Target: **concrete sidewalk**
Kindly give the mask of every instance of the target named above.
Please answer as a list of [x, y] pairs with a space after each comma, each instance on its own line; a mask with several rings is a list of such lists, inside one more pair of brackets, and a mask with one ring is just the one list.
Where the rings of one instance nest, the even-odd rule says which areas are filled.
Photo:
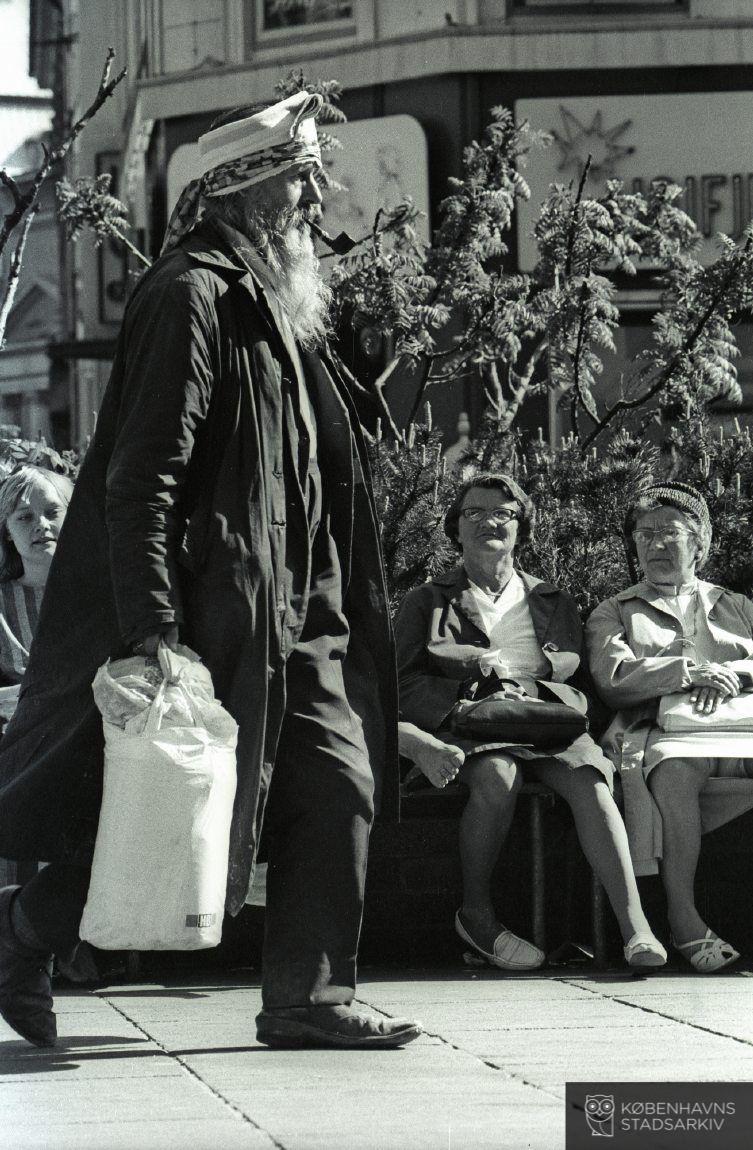
[[269, 1051], [255, 1043], [254, 1017], [260, 1005], [258, 981], [252, 970], [168, 985], [113, 986], [93, 992], [66, 989], [56, 998], [61, 1039], [55, 1052], [40, 1052], [19, 1039], [0, 1021], [0, 1145], [5, 1150], [395, 1150], [559, 1150], [565, 1145], [565, 1081], [753, 1081], [753, 977], [745, 971], [709, 977], [670, 973], [637, 979], [628, 974], [594, 975], [568, 973], [512, 977], [463, 969], [362, 972], [358, 1000], [377, 1012], [420, 1017], [428, 1033], [400, 1052]]

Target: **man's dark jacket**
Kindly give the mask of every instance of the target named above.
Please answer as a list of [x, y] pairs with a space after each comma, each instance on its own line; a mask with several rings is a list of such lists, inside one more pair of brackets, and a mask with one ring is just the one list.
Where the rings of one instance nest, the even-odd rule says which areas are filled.
[[[53, 859], [86, 858], [93, 838], [101, 794], [103, 739], [90, 688], [97, 667], [149, 634], [177, 620], [182, 641], [196, 649], [211, 672], [218, 697], [239, 722], [238, 787], [231, 840], [227, 906], [235, 914], [247, 895], [285, 704], [284, 663], [304, 624], [308, 585], [308, 526], [303, 492], [286, 469], [283, 449], [290, 410], [281, 398], [295, 367], [255, 278], [213, 227], [205, 226], [159, 260], [143, 278], [129, 302], [94, 437], [81, 470], [53, 562], [19, 706], [0, 743], [0, 857]], [[352, 632], [344, 673], [353, 705], [361, 713], [384, 812], [396, 804], [396, 695], [393, 647], [377, 527], [356, 403], [367, 396], [332, 358], [308, 354], [303, 360], [315, 409], [321, 404], [318, 454], [332, 502], [335, 533], [348, 587], [346, 609]], [[359, 463], [368, 483], [354, 482]]]

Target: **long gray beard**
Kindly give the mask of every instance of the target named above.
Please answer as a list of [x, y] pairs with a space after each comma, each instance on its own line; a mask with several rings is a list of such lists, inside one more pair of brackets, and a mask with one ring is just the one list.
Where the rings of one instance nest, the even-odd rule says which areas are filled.
[[287, 317], [296, 340], [303, 349], [312, 350], [322, 345], [331, 328], [329, 316], [332, 298], [332, 291], [322, 278], [310, 231], [305, 224], [301, 227], [292, 224], [281, 236], [272, 235], [266, 255], [267, 266], [275, 284], [279, 301]]
[[297, 342], [304, 350], [313, 350], [321, 346], [331, 331], [330, 311], [332, 300], [332, 291], [322, 278], [310, 231], [306, 224], [307, 213], [298, 209], [285, 208], [273, 213], [265, 211], [242, 193], [230, 195], [212, 204], [212, 210], [247, 236], [260, 256], [264, 259], [276, 290], [278, 298]]

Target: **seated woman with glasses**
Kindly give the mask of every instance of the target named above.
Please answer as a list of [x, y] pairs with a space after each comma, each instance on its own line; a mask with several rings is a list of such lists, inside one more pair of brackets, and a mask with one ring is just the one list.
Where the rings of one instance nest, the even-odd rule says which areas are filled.
[[[566, 593], [514, 567], [516, 546], [531, 536], [533, 504], [514, 479], [504, 475], [483, 473], [462, 484], [446, 517], [445, 530], [463, 554], [460, 565], [407, 594], [396, 623], [402, 718], [466, 754], [460, 766], [450, 768], [470, 790], [460, 825], [460, 849], [464, 900], [454, 919], [457, 933], [492, 965], [509, 970], [534, 970], [546, 960], [542, 950], [509, 931], [497, 919], [490, 887], [492, 872], [510, 828], [517, 795], [524, 778], [547, 784], [570, 805], [583, 851], [606, 890], [620, 925], [627, 963], [635, 967], [658, 966], [666, 962], [666, 952], [653, 935], [642, 911], [624, 826], [612, 796], [613, 767], [585, 730], [586, 699], [576, 686], [582, 651], [582, 629], [575, 603]], [[560, 710], [581, 720], [578, 734], [557, 733], [541, 747], [537, 725], [493, 737], [467, 737], [469, 702], [493, 693], [495, 701], [541, 700], [560, 704]]]
[[[586, 632], [591, 671], [599, 695], [617, 713], [601, 745], [621, 772], [627, 826], [636, 873], [662, 873], [673, 943], [698, 972], [711, 973], [732, 964], [740, 955], [709, 928], [694, 904], [694, 880], [702, 835], [753, 806], [753, 756], [753, 735], [743, 736], [715, 728], [670, 733], [658, 725], [660, 699], [686, 691], [692, 714], [713, 715], [723, 724], [723, 704], [753, 680], [753, 604], [744, 596], [699, 579], [697, 573], [709, 555], [712, 529], [705, 500], [691, 487], [678, 481], [654, 485], [629, 510], [625, 525], [626, 542], [644, 572], [642, 581], [600, 604], [589, 617]], [[708, 779], [725, 779], [725, 784], [702, 796]]]

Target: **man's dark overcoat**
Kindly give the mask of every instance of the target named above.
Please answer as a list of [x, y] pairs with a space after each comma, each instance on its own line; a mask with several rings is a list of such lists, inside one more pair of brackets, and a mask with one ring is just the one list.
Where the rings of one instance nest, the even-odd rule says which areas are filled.
[[[128, 306], [95, 433], [80, 473], [57, 547], [17, 711], [0, 743], [0, 857], [86, 860], [91, 847], [101, 795], [103, 748], [101, 723], [90, 686], [98, 665], [175, 620], [183, 640], [199, 653], [212, 674], [217, 695], [239, 723], [238, 786], [231, 841], [227, 907], [235, 913], [243, 903], [250, 878], [285, 705], [285, 658], [298, 638], [305, 615], [310, 565], [305, 497], [284, 456], [290, 407], [282, 397], [296, 370], [256, 279], [213, 227], [207, 224], [155, 263], [137, 287]], [[363, 717], [366, 738], [386, 812], [396, 803], [396, 696], [393, 647], [371, 487], [354, 479], [369, 470], [355, 402], [368, 397], [330, 356], [305, 355], [305, 373], [324, 406], [319, 431], [320, 464], [333, 505], [334, 530], [345, 574], [351, 638], [344, 672], [351, 702]]]

